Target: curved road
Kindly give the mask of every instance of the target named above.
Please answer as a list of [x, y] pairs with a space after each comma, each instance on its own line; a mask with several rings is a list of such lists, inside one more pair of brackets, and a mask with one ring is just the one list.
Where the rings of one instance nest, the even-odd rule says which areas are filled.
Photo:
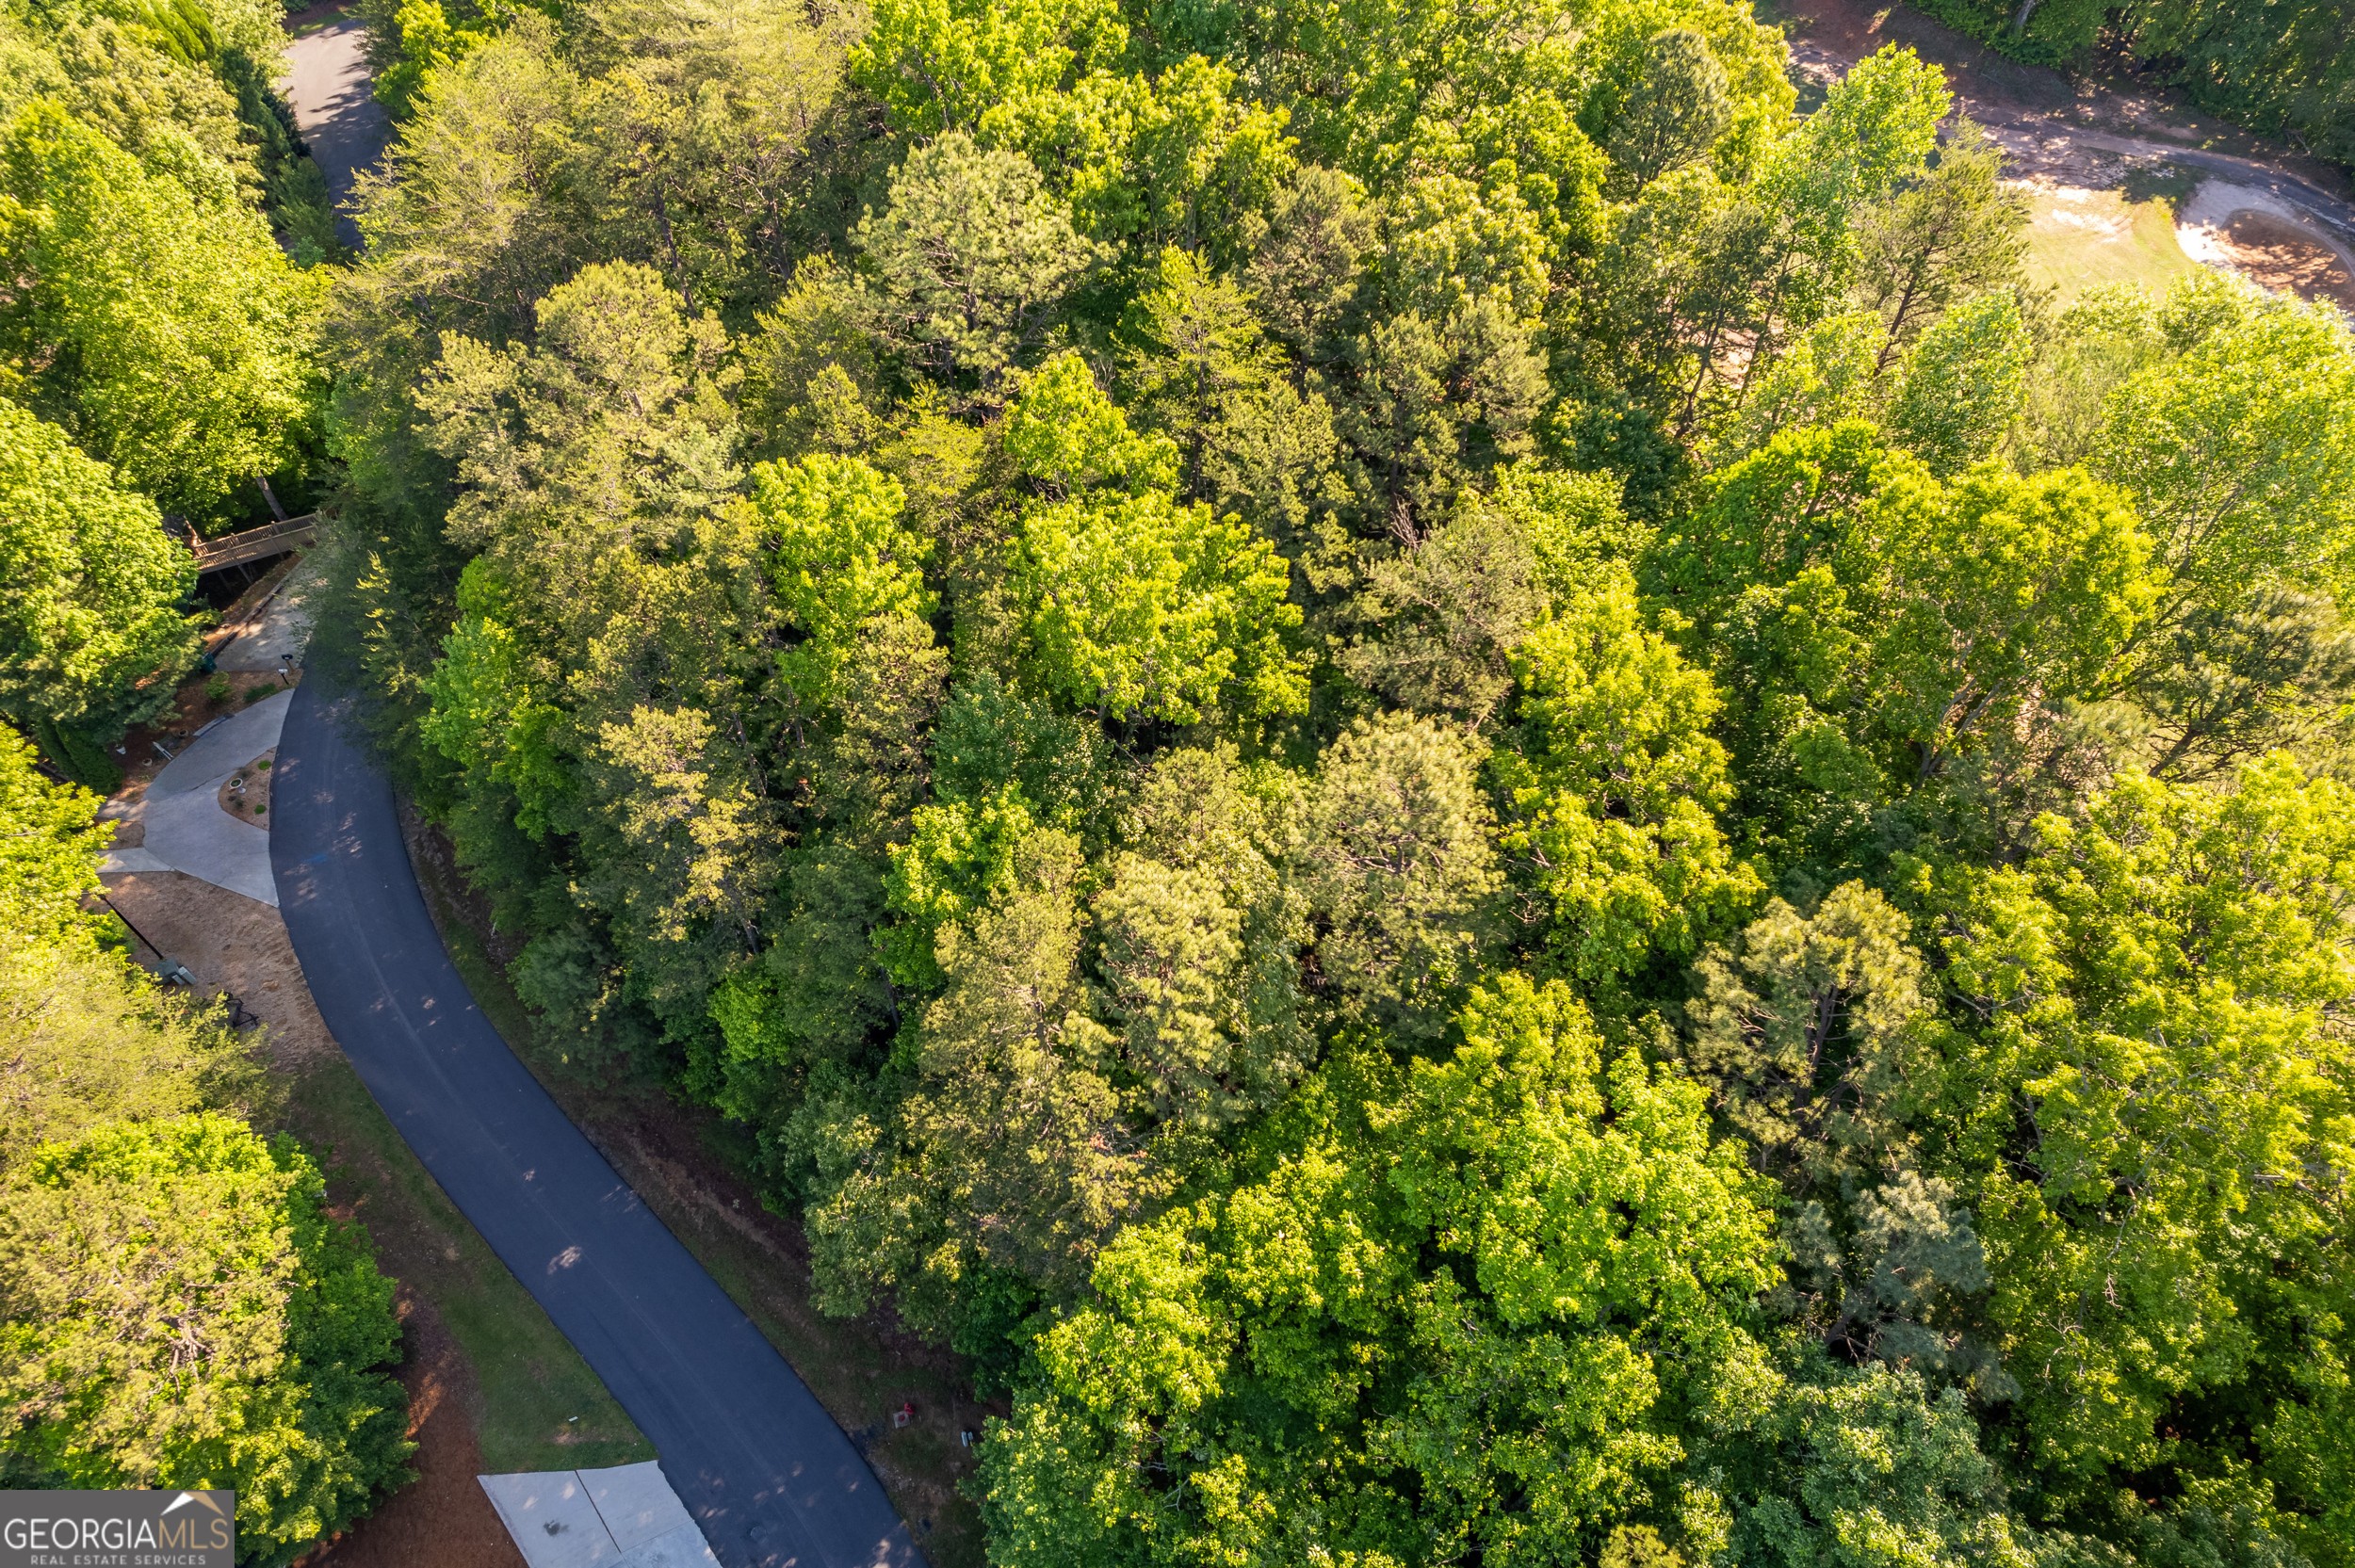
[[370, 1091], [437, 1181], [569, 1338], [656, 1447], [662, 1468], [727, 1568], [921, 1568], [922, 1560], [868, 1465], [791, 1368], [563, 1114], [478, 1010], [444, 950], [413, 876], [388, 784], [368, 754], [341, 733], [339, 708], [314, 679], [297, 687], [276, 753], [270, 851], [282, 912], [320, 1012]]

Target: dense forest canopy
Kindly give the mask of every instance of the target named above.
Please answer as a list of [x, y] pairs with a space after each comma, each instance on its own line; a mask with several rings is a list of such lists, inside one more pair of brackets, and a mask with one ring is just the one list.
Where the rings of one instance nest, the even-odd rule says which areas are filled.
[[[803, 1223], [826, 1311], [892, 1310], [1004, 1402], [981, 1447], [988, 1550], [999, 1563], [2355, 1567], [2348, 1176], [2354, 1163], [2355, 342], [2344, 318], [2217, 276], [2055, 299], [2025, 281], [2025, 205], [1933, 66], [1884, 50], [1801, 113], [1782, 36], [1736, 0], [1501, 0], [1486, 7], [983, 0], [409, 0], [370, 12], [394, 147], [363, 186], [349, 265], [252, 107], [273, 28], [223, 8], [16, 9], [0, 31], [2, 709], [68, 769], [155, 706], [192, 651], [187, 558], [158, 520], [226, 526], [263, 475], [330, 487], [315, 650], [519, 946], [510, 977], [549, 1041], [590, 1068], [626, 1060], [742, 1128], [769, 1204]], [[89, 803], [0, 747], [9, 922], [0, 1010], [54, 994], [0, 1132], [0, 1329], [9, 1464], [55, 1480], [214, 1463], [206, 1422], [140, 1433], [122, 1413], [155, 1371], [62, 1303], [118, 1236], [150, 1236], [161, 1282], [211, 1265], [168, 1205], [217, 1202], [256, 1258], [212, 1405], [298, 1454], [246, 1528], [282, 1557], [355, 1510], [401, 1463], [382, 1283], [300, 1152], [246, 1129], [252, 1068], [207, 1017], [155, 1003], [84, 917]], [[2241, 22], [2131, 12], [2187, 61]], [[2290, 95], [2337, 92], [2327, 47], [2266, 55]]]
[[554, 9], [406, 6], [377, 35], [402, 132], [360, 216], [369, 244], [333, 312], [337, 655], [375, 697], [374, 725], [522, 947], [514, 984], [577, 1057], [628, 1053], [751, 1131], [772, 1204], [803, 1218], [829, 1310], [887, 1302], [1012, 1400], [983, 1446], [989, 1550], [1000, 1563], [2348, 1563], [2355, 1514], [2347, 1347], [2355, 825], [2347, 792], [2355, 354], [2345, 321], [2215, 277], [2055, 303], [2023, 283], [2024, 210], [1931, 66], [1889, 50], [1798, 114], [1779, 33], [1720, 0], [1299, 7], [581, 0]]

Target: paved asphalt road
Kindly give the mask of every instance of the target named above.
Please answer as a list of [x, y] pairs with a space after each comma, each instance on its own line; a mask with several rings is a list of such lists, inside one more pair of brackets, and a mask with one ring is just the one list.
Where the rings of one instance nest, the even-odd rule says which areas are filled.
[[357, 16], [320, 8], [286, 19], [296, 34], [286, 49], [287, 79], [281, 84], [305, 141], [325, 176], [338, 212], [337, 226], [347, 243], [358, 248], [360, 235], [348, 212], [356, 171], [376, 165], [391, 135], [388, 115], [373, 96], [365, 55], [365, 29]]
[[921, 1568], [922, 1560], [869, 1466], [784, 1360], [555, 1105], [477, 1008], [440, 944], [407, 857], [388, 784], [368, 754], [340, 733], [337, 709], [316, 680], [300, 686], [281, 737], [274, 774], [271, 852], [283, 913], [319, 1010], [370, 1091], [446, 1191], [541, 1303], [656, 1447], [663, 1469], [728, 1568]]

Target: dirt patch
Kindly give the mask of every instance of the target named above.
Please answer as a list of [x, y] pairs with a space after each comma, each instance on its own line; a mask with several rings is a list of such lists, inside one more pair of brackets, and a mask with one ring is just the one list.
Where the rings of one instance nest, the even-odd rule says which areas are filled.
[[159, 954], [188, 968], [204, 994], [231, 994], [265, 1026], [272, 1061], [290, 1070], [336, 1048], [314, 1004], [279, 913], [271, 907], [173, 870], [106, 876], [104, 880], [108, 899], [138, 937], [134, 953], [141, 962], [159, 967]]
[[2302, 233], [2293, 224], [2266, 212], [2244, 211], [2236, 214], [2210, 240], [2224, 255], [2232, 268], [2276, 292], [2294, 292], [2309, 299], [2328, 299], [2355, 314], [2355, 276], [2332, 250]]
[[[2348, 220], [2348, 180], [2344, 170], [2292, 151], [2196, 108], [2154, 79], [2096, 60], [2091, 68], [2068, 73], [2012, 61], [1981, 42], [1905, 7], [1866, 0], [1764, 0], [1760, 14], [1784, 27], [1805, 105], [1856, 63], [1892, 43], [1911, 49], [1944, 71], [1960, 112], [1980, 123], [2006, 151], [2009, 173], [2061, 184], [2108, 189], [2148, 176], [2175, 160], [2201, 165], [2204, 172], [2253, 180], [2286, 174]], [[2235, 170], [2217, 167], [2217, 160], [2244, 160]]]
[[271, 770], [274, 764], [275, 747], [240, 768], [221, 783], [217, 792], [217, 802], [224, 812], [237, 819], [267, 827]]
[[306, 1568], [525, 1568], [525, 1561], [476, 1479], [483, 1470], [468, 1414], [476, 1397], [473, 1370], [450, 1334], [422, 1298], [404, 1285], [397, 1294], [397, 1311], [403, 1324], [406, 1357], [400, 1375], [411, 1399], [410, 1437], [419, 1446], [412, 1463], [417, 1477], [351, 1529], [300, 1560]]
[[[222, 672], [195, 676], [181, 687], [170, 709], [150, 723], [132, 727], [115, 749], [116, 760], [124, 771], [124, 780], [103, 815], [119, 816], [141, 799], [156, 772], [209, 722], [238, 711], [279, 691], [291, 689], [300, 682], [301, 671], [298, 668], [281, 671]], [[138, 838], [118, 836], [116, 843], [123, 849], [136, 846]]]

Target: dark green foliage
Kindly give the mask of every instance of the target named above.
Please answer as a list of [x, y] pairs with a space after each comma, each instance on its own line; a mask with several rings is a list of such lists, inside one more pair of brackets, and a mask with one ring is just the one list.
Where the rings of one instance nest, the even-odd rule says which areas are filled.
[[1922, 9], [2018, 57], [2045, 64], [2072, 65], [2087, 59], [2106, 28], [2144, 66], [2214, 112], [2269, 136], [2284, 137], [2317, 156], [2355, 164], [2355, 17], [2333, 0], [2129, 0], [2120, 6], [2105, 0], [1921, 0]]

